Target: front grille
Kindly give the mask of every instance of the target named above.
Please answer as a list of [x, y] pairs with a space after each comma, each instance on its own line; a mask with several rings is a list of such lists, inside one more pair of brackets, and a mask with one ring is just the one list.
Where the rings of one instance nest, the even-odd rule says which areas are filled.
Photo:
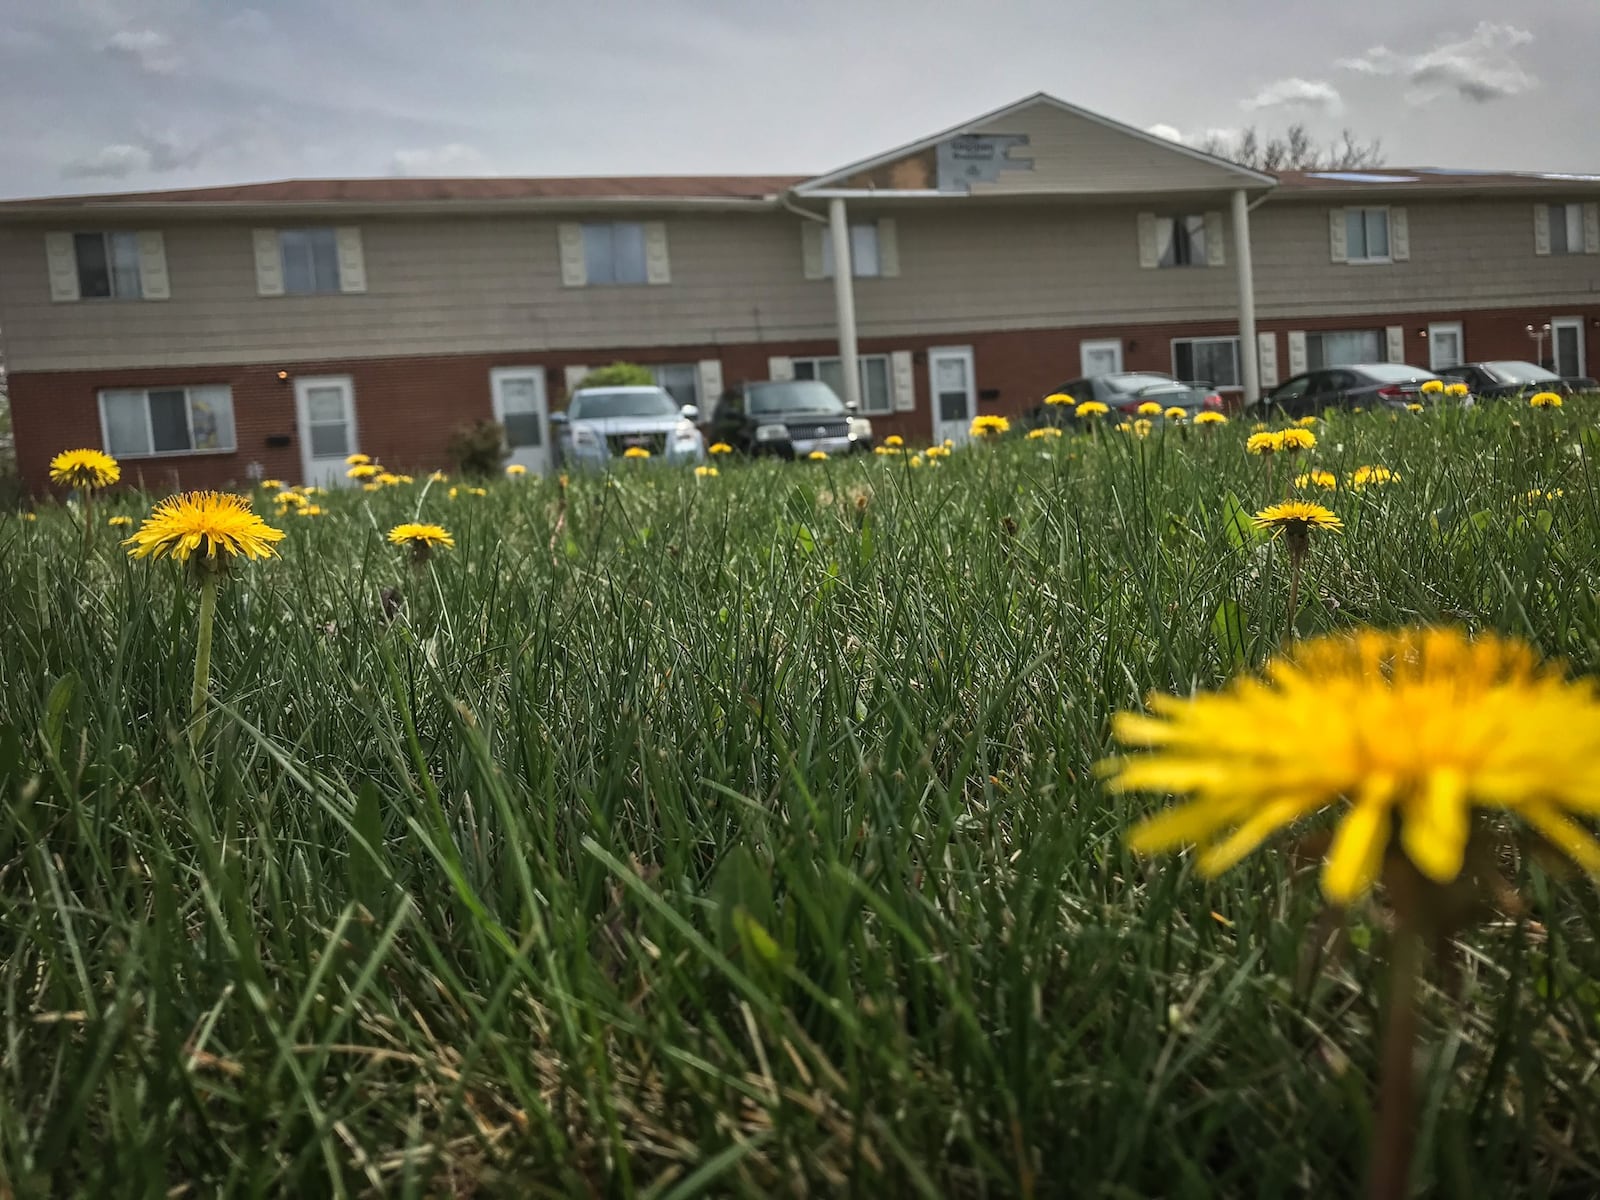
[[666, 447], [667, 435], [663, 433], [642, 433], [638, 434], [614, 434], [607, 437], [607, 444], [611, 454], [620, 456], [630, 447], [640, 447], [647, 450], [653, 455], [663, 454]]
[[847, 421], [790, 419], [786, 421], [790, 438], [796, 440], [809, 440], [827, 438], [840, 438], [848, 435], [848, 425]]

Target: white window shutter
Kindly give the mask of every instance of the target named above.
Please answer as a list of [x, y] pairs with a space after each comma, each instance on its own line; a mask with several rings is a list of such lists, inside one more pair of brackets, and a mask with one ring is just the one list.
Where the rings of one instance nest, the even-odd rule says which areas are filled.
[[1387, 326], [1386, 331], [1386, 361], [1393, 363], [1405, 363], [1405, 328], [1401, 326]]
[[896, 221], [891, 218], [884, 218], [877, 221], [879, 272], [880, 277], [898, 277], [900, 273], [900, 264]]
[[81, 300], [73, 235], [69, 232], [49, 232], [45, 236], [50, 295], [52, 302], [72, 302]]
[[806, 220], [801, 225], [804, 277], [809, 280], [824, 278], [826, 273], [824, 262], [824, 226], [817, 222]]
[[1550, 213], [1549, 206], [1541, 203], [1533, 205], [1535, 254], [1539, 256], [1547, 256], [1551, 254]]
[[773, 356], [768, 358], [768, 378], [773, 381], [785, 381], [794, 379], [794, 370], [792, 358], [784, 356]]
[[[1346, 210], [1342, 208], [1329, 209], [1330, 258], [1332, 262], [1348, 262], [1347, 239]], [[1291, 374], [1300, 373], [1292, 370]]]
[[647, 283], [651, 285], [664, 285], [670, 283], [670, 268], [666, 228], [664, 222], [646, 222], [643, 226]]
[[1600, 202], [1587, 202], [1583, 206], [1584, 251], [1587, 255], [1600, 253]]
[[1409, 261], [1410, 257], [1408, 216], [1405, 207], [1391, 207], [1389, 210], [1390, 256], [1393, 261], [1400, 262]]
[[1271, 388], [1276, 386], [1279, 381], [1276, 335], [1272, 332], [1259, 332], [1257, 336], [1258, 344], [1259, 382], [1262, 388]]
[[1152, 269], [1158, 267], [1159, 259], [1156, 219], [1153, 213], [1138, 213], [1137, 226], [1139, 264], [1142, 269]]
[[564, 287], [582, 287], [587, 285], [587, 270], [584, 243], [581, 225], [574, 223], [560, 223], [558, 227], [558, 245], [562, 282]]
[[257, 228], [252, 231], [257, 290], [259, 296], [278, 296], [284, 294], [284, 285], [281, 253], [277, 229]]
[[1226, 265], [1223, 218], [1221, 212], [1206, 212], [1205, 217], [1205, 235], [1207, 258], [1207, 265], [1211, 267], [1220, 267]]
[[1287, 334], [1288, 358], [1288, 372], [1290, 377], [1306, 373], [1308, 365], [1305, 331], [1290, 330]]
[[137, 235], [142, 299], [150, 300], [166, 300], [170, 298], [170, 286], [164, 247], [164, 237], [161, 231], [140, 231]]
[[589, 372], [589, 368], [585, 365], [569, 365], [564, 368], [564, 385], [566, 393], [569, 398], [578, 389], [583, 379]]
[[700, 402], [698, 406], [703, 414], [707, 416], [724, 390], [722, 365], [719, 359], [700, 360], [697, 366]]
[[893, 400], [893, 409], [898, 412], [914, 412], [916, 405], [915, 386], [912, 351], [907, 350], [893, 351], [890, 357]]
[[367, 289], [362, 233], [359, 227], [348, 226], [336, 228], [335, 233], [341, 293], [364, 293]]

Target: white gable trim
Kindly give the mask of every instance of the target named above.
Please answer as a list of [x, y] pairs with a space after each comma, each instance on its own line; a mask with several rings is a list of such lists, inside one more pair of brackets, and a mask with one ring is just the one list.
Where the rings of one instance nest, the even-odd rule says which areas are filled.
[[[1198, 161], [1230, 171], [1240, 177], [1241, 184], [1275, 188], [1278, 180], [1274, 177], [1155, 135], [1061, 100], [1040, 90], [1024, 98], [940, 132], [866, 159], [860, 160], [797, 185], [793, 190], [796, 195], [813, 194], [855, 174], [888, 164], [908, 155], [931, 148], [948, 139], [1010, 116], [1035, 105], [1044, 104], [1112, 130]], [[873, 194], [899, 194], [887, 190]]]

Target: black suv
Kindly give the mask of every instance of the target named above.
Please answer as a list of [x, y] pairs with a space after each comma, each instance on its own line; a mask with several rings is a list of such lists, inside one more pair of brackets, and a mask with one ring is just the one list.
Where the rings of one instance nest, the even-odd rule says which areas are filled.
[[870, 423], [853, 416], [827, 383], [814, 380], [753, 382], [721, 395], [708, 424], [708, 441], [726, 443], [745, 453], [773, 455], [786, 458], [802, 458], [819, 449], [832, 457], [872, 447]]

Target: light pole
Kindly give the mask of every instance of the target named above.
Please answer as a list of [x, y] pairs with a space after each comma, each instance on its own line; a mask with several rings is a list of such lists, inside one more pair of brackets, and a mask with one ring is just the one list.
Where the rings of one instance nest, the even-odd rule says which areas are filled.
[[1526, 326], [1527, 335], [1536, 341], [1536, 365], [1544, 366], [1543, 348], [1544, 340], [1551, 335], [1551, 326], [1548, 322], [1536, 327], [1530, 324]]

